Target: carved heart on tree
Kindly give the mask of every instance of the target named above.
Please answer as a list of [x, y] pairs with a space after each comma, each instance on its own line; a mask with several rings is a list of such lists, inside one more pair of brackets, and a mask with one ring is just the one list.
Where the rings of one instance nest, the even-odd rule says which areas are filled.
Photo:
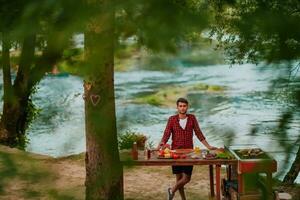
[[97, 95], [92, 94], [91, 96], [90, 94], [90, 98], [93, 105], [95, 106], [99, 103], [100, 99], [100, 97], [101, 96]]
[[92, 85], [90, 82], [85, 82], [84, 84], [84, 88], [88, 91], [91, 89]]

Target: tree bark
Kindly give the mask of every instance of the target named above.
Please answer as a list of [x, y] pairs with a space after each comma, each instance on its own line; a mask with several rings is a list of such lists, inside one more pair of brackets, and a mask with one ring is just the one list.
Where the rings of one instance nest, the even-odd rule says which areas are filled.
[[11, 80], [11, 76], [10, 55], [10, 48], [11, 48], [9, 36], [7, 33], [3, 32], [2, 35], [2, 60], [3, 80], [3, 114], [2, 112], [0, 139], [1, 141], [5, 140], [8, 144], [12, 142], [12, 138], [14, 138], [16, 134], [14, 130], [12, 132], [14, 133], [10, 134], [9, 135], [7, 128], [9, 128], [13, 129], [13, 127], [12, 127], [8, 116], [10, 116], [11, 108], [13, 105], [13, 89]]
[[296, 179], [299, 173], [300, 169], [300, 147], [299, 145], [298, 151], [296, 155], [296, 157], [290, 169], [286, 175], [285, 176], [283, 180], [283, 184], [286, 185], [290, 185], [294, 184], [294, 182]]
[[[116, 119], [115, 110], [114, 79], [114, 13], [109, 6], [109, 1], [98, 1], [89, 2], [87, 6], [94, 7], [101, 5], [101, 7], [109, 7], [109, 9], [103, 9], [91, 20], [89, 25], [85, 34], [85, 58], [87, 67], [85, 94], [85, 113], [86, 135], [86, 179], [85, 183], [86, 187], [86, 200], [97, 200], [101, 199], [110, 200], [123, 200], [123, 175], [122, 166], [120, 162], [117, 139]], [[90, 89], [87, 85], [91, 85]]]

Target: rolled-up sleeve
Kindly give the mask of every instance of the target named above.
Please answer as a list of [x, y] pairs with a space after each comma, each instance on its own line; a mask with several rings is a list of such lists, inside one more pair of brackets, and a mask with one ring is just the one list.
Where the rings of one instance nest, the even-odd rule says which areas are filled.
[[193, 125], [194, 131], [198, 139], [201, 141], [206, 139], [201, 130], [196, 117], [194, 115], [193, 118]]
[[168, 120], [166, 127], [164, 131], [164, 133], [161, 141], [165, 144], [167, 143], [169, 139], [172, 132], [172, 121], [171, 116]]

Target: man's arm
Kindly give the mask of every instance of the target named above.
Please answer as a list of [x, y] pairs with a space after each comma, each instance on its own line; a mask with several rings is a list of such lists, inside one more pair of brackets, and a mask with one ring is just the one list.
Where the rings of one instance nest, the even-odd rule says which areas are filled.
[[158, 145], [157, 149], [161, 148], [160, 147], [160, 146], [165, 145], [168, 141], [172, 132], [172, 129], [171, 116], [168, 120], [166, 127], [164, 131], [164, 133], [160, 143]]
[[216, 147], [209, 145], [199, 126], [198, 122], [195, 116], [193, 117], [194, 121], [194, 130], [197, 137], [209, 150], [211, 150], [218, 149]]

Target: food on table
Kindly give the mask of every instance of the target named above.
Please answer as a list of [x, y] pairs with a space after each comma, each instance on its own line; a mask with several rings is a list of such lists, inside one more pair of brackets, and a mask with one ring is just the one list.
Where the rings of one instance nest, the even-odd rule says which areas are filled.
[[235, 150], [238, 155], [242, 158], [250, 159], [251, 158], [262, 158], [267, 157], [267, 156], [264, 151], [263, 151], [259, 148], [249, 148], [245, 149]]
[[172, 154], [172, 158], [175, 159], [179, 159], [181, 157], [177, 154]]
[[193, 149], [180, 149], [172, 150], [168, 148], [164, 148], [166, 149], [160, 149], [158, 152], [158, 158], [180, 159], [180, 158], [183, 159], [187, 158], [187, 154], [192, 153], [193, 151]]
[[232, 155], [227, 152], [222, 152], [224, 153], [218, 153], [216, 154], [216, 158], [225, 159], [231, 159], [232, 157]]
[[215, 159], [216, 158], [216, 154], [214, 153], [210, 153], [210, 152], [206, 154], [204, 158], [207, 159]]
[[200, 154], [201, 151], [199, 147], [197, 147], [199, 146], [195, 147], [194, 152], [196, 154]]
[[164, 154], [164, 150], [160, 149], [159, 152], [159, 156], [162, 157], [163, 157], [165, 153]]
[[171, 154], [169, 153], [163, 155], [165, 156], [163, 157], [167, 158], [171, 158]]
[[172, 158], [171, 157], [171, 153], [172, 153], [170, 149], [168, 148], [164, 148], [166, 149], [159, 149], [158, 153], [158, 157]]
[[167, 154], [171, 153], [170, 152], [170, 149], [168, 147], [164, 149], [164, 153]]

